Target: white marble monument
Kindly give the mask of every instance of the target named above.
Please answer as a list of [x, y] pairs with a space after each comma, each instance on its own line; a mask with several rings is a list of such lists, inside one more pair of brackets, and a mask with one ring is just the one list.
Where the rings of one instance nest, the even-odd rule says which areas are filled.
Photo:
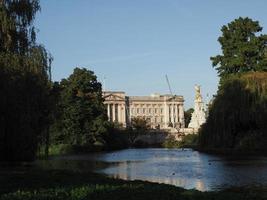
[[195, 87], [196, 97], [195, 95], [194, 108], [194, 112], [192, 113], [191, 120], [188, 126], [189, 128], [193, 128], [195, 133], [196, 132], [197, 132], [201, 126], [202, 124], [206, 122], [206, 118], [205, 109], [204, 103], [201, 94], [200, 87], [201, 86], [197, 85]]

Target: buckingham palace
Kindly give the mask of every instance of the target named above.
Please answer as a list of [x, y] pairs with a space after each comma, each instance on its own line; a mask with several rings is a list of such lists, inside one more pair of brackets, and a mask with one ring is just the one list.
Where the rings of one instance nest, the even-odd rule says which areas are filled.
[[184, 100], [183, 96], [175, 95], [167, 95], [153, 94], [150, 96], [126, 96], [125, 92], [117, 91], [103, 91], [104, 104], [106, 105], [107, 113], [109, 120], [113, 122], [117, 122], [121, 124], [125, 127], [131, 124], [131, 119], [135, 117], [142, 117], [149, 120], [151, 128], [155, 128], [157, 127], [161, 129], [176, 128], [184, 128], [185, 125], [184, 120]]

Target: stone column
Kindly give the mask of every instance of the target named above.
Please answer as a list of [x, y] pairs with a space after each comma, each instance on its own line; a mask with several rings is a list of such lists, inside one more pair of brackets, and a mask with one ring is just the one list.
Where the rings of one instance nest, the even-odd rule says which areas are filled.
[[173, 119], [173, 124], [175, 125], [177, 119], [176, 118], [176, 112], [175, 103], [171, 106], [173, 106], [173, 117], [174, 121]]
[[172, 103], [170, 106], [171, 114], [170, 112], [171, 116], [171, 121], [174, 126], [174, 106]]
[[110, 104], [107, 104], [107, 113], [108, 119], [110, 122]]
[[179, 121], [181, 124], [181, 128], [184, 128], [185, 126], [184, 117], [184, 113], [183, 104], [180, 104], [179, 107]]
[[168, 127], [169, 119], [169, 108], [167, 102], [167, 97], [164, 97], [164, 128], [167, 128]]
[[[131, 123], [131, 120], [133, 116], [134, 115], [132, 111], [133, 111], [133, 104], [129, 104], [128, 108], [126, 108], [126, 104], [124, 104], [125, 112], [124, 110], [125, 114], [125, 120], [126, 118], [130, 121], [126, 121], [126, 123]], [[126, 110], [127, 109], [129, 110]]]
[[113, 116], [113, 122], [115, 122], [115, 118], [116, 120], [115, 115], [116, 114], [115, 107], [115, 103], [112, 104], [113, 108], [112, 107], [113, 114], [112, 112]]
[[179, 117], [179, 112], [180, 114], [179, 109], [179, 105], [177, 104], [175, 104], [176, 112], [176, 121], [179, 122], [180, 122]]
[[115, 115], [116, 119], [115, 117], [117, 123], [118, 121], [119, 123], [119, 104], [115, 104], [115, 110], [116, 110]]
[[171, 109], [171, 105], [170, 103], [168, 107], [169, 113], [169, 122], [172, 122], [172, 119], [171, 114], [172, 116]]
[[126, 109], [125, 104], [122, 104], [121, 111], [121, 121], [124, 127], [126, 127], [126, 114], [125, 116], [126, 112]]
[[111, 123], [113, 120], [113, 110], [112, 103], [109, 104], [110, 116], [109, 115], [110, 118]]
[[118, 122], [121, 123], [122, 123], [121, 120], [121, 104], [118, 104], [118, 108], [117, 106], [118, 112]]

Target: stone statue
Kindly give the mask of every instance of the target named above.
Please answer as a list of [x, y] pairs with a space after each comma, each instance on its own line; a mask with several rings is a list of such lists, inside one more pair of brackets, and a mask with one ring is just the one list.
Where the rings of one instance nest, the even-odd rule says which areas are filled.
[[195, 99], [197, 101], [202, 102], [202, 98], [200, 90], [200, 86], [199, 85], [195, 85], [195, 90], [196, 94]]
[[195, 85], [195, 99], [194, 112], [192, 113], [191, 120], [188, 127], [194, 129], [194, 132], [197, 132], [201, 125], [206, 122], [206, 115], [205, 111], [204, 102], [203, 103], [200, 87], [199, 85]]

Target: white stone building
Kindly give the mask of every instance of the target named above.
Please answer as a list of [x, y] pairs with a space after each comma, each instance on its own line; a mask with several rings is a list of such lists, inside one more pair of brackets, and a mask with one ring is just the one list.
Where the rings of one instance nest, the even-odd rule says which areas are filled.
[[124, 92], [105, 91], [103, 93], [104, 103], [107, 108], [107, 114], [110, 121], [115, 122], [121, 123], [125, 127], [131, 124], [131, 118], [138, 117], [143, 117], [149, 120], [151, 128], [159, 127], [161, 129], [167, 129], [171, 127], [176, 128], [184, 128], [184, 100], [183, 96], [178, 96], [154, 94], [150, 96], [126, 96]]

